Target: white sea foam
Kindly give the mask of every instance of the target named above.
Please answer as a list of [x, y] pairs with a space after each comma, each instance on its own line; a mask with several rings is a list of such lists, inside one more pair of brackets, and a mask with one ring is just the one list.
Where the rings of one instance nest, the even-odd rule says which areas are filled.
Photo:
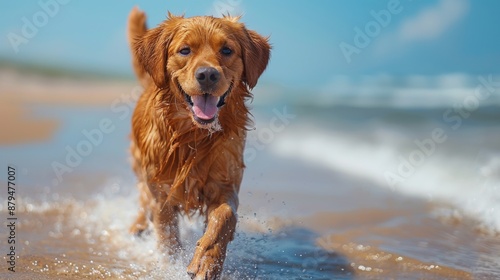
[[[143, 237], [136, 237], [128, 232], [129, 227], [136, 217], [138, 208], [137, 200], [138, 194], [133, 185], [115, 183], [104, 184], [102, 191], [97, 195], [84, 201], [69, 197], [59, 198], [54, 201], [46, 201], [36, 202], [29, 199], [22, 199], [19, 205], [19, 211], [40, 215], [53, 215], [57, 213], [58, 218], [53, 227], [51, 234], [57, 238], [76, 239], [83, 239], [84, 243], [88, 245], [88, 254], [91, 264], [85, 259], [73, 259], [77, 266], [84, 264], [88, 266], [95, 265], [96, 270], [89, 273], [96, 277], [104, 275], [113, 279], [189, 279], [186, 269], [193, 255], [197, 240], [202, 236], [204, 228], [203, 218], [196, 216], [192, 218], [180, 216], [180, 232], [183, 249], [175, 260], [170, 259], [157, 246], [157, 240], [151, 226]], [[240, 211], [237, 231], [235, 240], [231, 242], [228, 248], [228, 255], [224, 266], [223, 279], [261, 279], [255, 276], [263, 271], [256, 270], [256, 266], [269, 250], [265, 246], [270, 226], [266, 218], [261, 215], [257, 216]], [[62, 257], [58, 266], [62, 269], [73, 266]], [[108, 256], [111, 261], [103, 263], [100, 258], [104, 255]], [[99, 257], [95, 260], [92, 258], [96, 253]], [[311, 242], [311, 251], [316, 249]], [[267, 271], [271, 275], [277, 272]], [[276, 271], [282, 268], [276, 266]], [[276, 279], [271, 277], [265, 279]]]
[[[435, 153], [425, 158], [424, 162], [414, 167], [414, 173], [405, 177], [398, 173], [398, 168], [413, 150], [406, 148], [387, 132], [382, 132], [372, 140], [368, 141], [361, 139], [356, 135], [338, 131], [334, 132], [323, 131], [308, 124], [307, 126], [295, 127], [278, 136], [272, 144], [271, 150], [280, 156], [293, 157], [312, 163], [374, 182], [376, 185], [406, 194], [432, 200], [440, 200], [454, 205], [464, 213], [476, 217], [489, 229], [500, 231], [500, 164], [500, 153], [487, 155], [483, 158], [470, 159], [458, 156], [452, 157], [440, 151], [437, 145]], [[389, 172], [402, 177], [403, 180], [394, 185], [389, 184], [385, 174]]]

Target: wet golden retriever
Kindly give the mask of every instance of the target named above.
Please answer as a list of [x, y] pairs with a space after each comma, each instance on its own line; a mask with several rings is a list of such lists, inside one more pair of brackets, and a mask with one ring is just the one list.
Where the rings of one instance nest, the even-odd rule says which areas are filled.
[[148, 228], [149, 221], [152, 221], [160, 246], [174, 256], [180, 248], [178, 225], [178, 215], [200, 213], [205, 216], [206, 226], [204, 234], [197, 243], [194, 255], [187, 269], [188, 274], [194, 279], [217, 279], [221, 273], [228, 243], [232, 240], [237, 220], [238, 194], [244, 170], [243, 153], [249, 120], [249, 112], [245, 103], [251, 96], [250, 92], [267, 66], [270, 54], [270, 46], [267, 39], [248, 29], [235, 17], [228, 16], [221, 18], [206, 16], [187, 18], [169, 14], [168, 19], [149, 31], [145, 25], [146, 15], [135, 7], [130, 14], [128, 30], [134, 70], [145, 90], [138, 101], [132, 118], [131, 151], [133, 159], [133, 168], [138, 178], [140, 195], [140, 208], [138, 217], [131, 227], [131, 233], [139, 234]]

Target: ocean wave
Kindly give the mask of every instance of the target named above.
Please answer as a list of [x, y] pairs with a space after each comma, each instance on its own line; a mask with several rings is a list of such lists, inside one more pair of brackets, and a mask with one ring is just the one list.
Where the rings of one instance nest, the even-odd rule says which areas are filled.
[[301, 160], [370, 181], [377, 186], [401, 193], [434, 201], [442, 201], [454, 206], [465, 214], [472, 216], [480, 220], [483, 226], [494, 231], [500, 231], [500, 193], [498, 189], [500, 185], [500, 152], [496, 150], [488, 150], [483, 156], [472, 158], [467, 154], [460, 151], [464, 146], [449, 140], [448, 147], [439, 148], [439, 143], [435, 143], [432, 152], [427, 155], [425, 149], [431, 149], [431, 144], [420, 138], [420, 146], [414, 143], [409, 143], [403, 138], [399, 139], [397, 132], [388, 128], [375, 129], [378, 133], [367, 132], [370, 136], [360, 137], [360, 133], [355, 133], [351, 131], [330, 131], [308, 124], [288, 129], [275, 139], [271, 146], [271, 151], [280, 156], [297, 158]]
[[265, 85], [255, 90], [255, 95], [260, 97], [255, 102], [277, 102], [286, 100], [288, 104], [299, 106], [329, 107], [334, 106], [375, 107], [408, 108], [434, 108], [462, 106], [490, 106], [500, 106], [500, 75], [484, 75], [473, 76], [459, 73], [436, 76], [420, 76], [416, 75], [400, 77], [385, 75], [379, 75], [358, 77], [336, 76], [318, 90], [293, 90], [275, 86]]

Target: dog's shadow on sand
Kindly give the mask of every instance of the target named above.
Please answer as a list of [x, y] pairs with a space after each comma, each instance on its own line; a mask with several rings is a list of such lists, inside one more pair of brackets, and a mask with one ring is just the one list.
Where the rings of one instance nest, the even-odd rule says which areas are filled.
[[317, 246], [315, 241], [318, 235], [310, 230], [299, 227], [286, 227], [276, 232], [265, 234], [259, 233], [237, 232], [235, 240], [229, 244], [223, 279], [354, 279], [354, 271], [347, 258], [337, 253], [325, 250]]

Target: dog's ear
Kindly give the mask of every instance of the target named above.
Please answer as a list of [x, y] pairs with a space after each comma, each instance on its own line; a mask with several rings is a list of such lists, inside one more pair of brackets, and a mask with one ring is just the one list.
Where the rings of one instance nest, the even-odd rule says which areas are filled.
[[151, 77], [156, 85], [160, 88], [165, 88], [168, 83], [169, 77], [166, 69], [168, 57], [168, 47], [174, 35], [176, 26], [175, 22], [177, 18], [169, 14], [169, 19], [158, 26], [149, 30], [141, 37], [136, 39], [133, 43], [132, 49], [135, 51], [134, 55], [145, 70]]
[[244, 67], [243, 80], [247, 85], [251, 89], [256, 86], [259, 77], [263, 73], [267, 66], [270, 57], [270, 53], [271, 47], [268, 41], [268, 39], [263, 37], [254, 31], [250, 30], [246, 30], [247, 37], [245, 41], [242, 45], [243, 59]]

